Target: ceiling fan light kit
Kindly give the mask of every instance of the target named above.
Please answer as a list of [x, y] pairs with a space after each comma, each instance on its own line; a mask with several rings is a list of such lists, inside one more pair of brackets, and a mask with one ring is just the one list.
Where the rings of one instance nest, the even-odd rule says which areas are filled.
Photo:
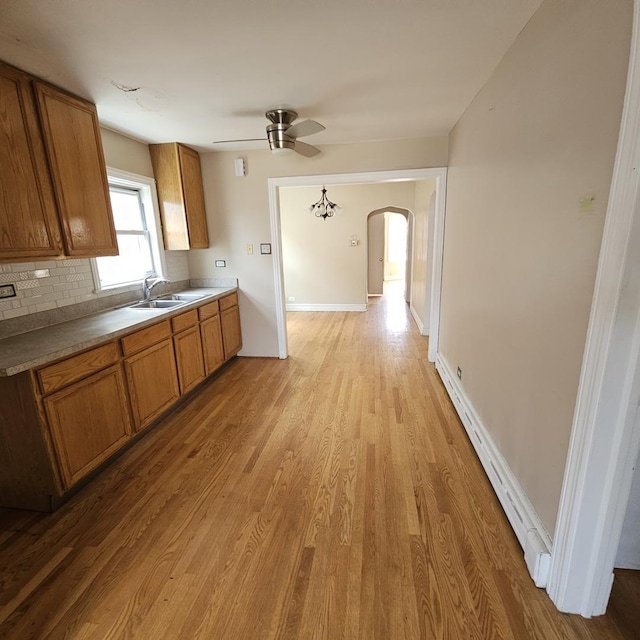
[[[293, 109], [277, 108], [266, 111], [265, 115], [270, 122], [266, 128], [267, 140], [273, 155], [287, 155], [293, 151], [306, 157], [313, 157], [321, 152], [317, 147], [298, 141], [297, 138], [312, 135], [322, 131], [326, 128], [319, 123], [309, 119], [293, 124], [298, 115]], [[242, 139], [217, 141], [213, 144], [262, 140], [261, 139]]]
[[278, 156], [283, 150], [286, 152], [295, 150], [295, 139], [288, 135], [287, 135], [286, 131], [290, 126], [278, 123], [276, 124], [267, 125], [267, 137], [271, 151]]
[[295, 150], [291, 147], [285, 147], [287, 146], [279, 148], [277, 147], [272, 147], [271, 149], [272, 155], [277, 156], [287, 156], [291, 155], [294, 151]]

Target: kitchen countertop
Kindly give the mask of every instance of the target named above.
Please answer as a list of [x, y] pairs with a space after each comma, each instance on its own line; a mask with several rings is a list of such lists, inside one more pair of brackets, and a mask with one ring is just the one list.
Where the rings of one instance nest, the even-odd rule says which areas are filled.
[[10, 376], [34, 368], [112, 340], [155, 323], [160, 320], [172, 317], [237, 290], [237, 286], [190, 289], [174, 293], [184, 293], [197, 294], [207, 296], [200, 299], [167, 309], [132, 309], [129, 305], [39, 329], [0, 340], [0, 376]]

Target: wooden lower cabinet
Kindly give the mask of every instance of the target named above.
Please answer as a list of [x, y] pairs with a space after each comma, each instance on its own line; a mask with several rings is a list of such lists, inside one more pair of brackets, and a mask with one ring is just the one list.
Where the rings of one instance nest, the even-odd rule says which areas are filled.
[[37, 382], [31, 370], [7, 377], [0, 377], [0, 396], [3, 400], [0, 404], [0, 507], [31, 509], [39, 511], [52, 511], [52, 496], [60, 495], [63, 491], [57, 460], [50, 437], [43, 406], [38, 401]]
[[114, 340], [52, 363], [0, 379], [0, 395], [4, 400], [0, 405], [0, 507], [21, 508], [43, 511], [54, 511], [79, 485], [134, 438], [135, 434], [166, 414], [178, 400], [228, 361], [242, 346], [237, 296], [236, 292], [167, 319], [162, 320]]
[[74, 384], [45, 398], [44, 403], [63, 481], [64, 488], [68, 488], [95, 468], [123, 445], [132, 436], [127, 397], [121, 365], [117, 364]]
[[149, 424], [171, 406], [179, 397], [179, 391], [174, 352], [172, 339], [168, 338], [124, 360], [133, 417], [136, 432]]
[[205, 371], [203, 359], [203, 348], [199, 329], [197, 325], [174, 336], [174, 345], [180, 390], [181, 395], [183, 395], [192, 389], [205, 378]]
[[205, 369], [206, 375], [215, 372], [225, 361], [220, 315], [216, 315], [200, 323], [200, 328]]
[[233, 306], [220, 312], [223, 339], [224, 353], [225, 360], [229, 359], [233, 356], [237, 354], [242, 347], [242, 341], [240, 323], [239, 310], [238, 306]]

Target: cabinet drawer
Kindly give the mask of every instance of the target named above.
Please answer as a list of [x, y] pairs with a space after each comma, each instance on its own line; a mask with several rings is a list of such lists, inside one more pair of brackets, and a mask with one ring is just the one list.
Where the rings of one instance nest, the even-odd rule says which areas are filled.
[[194, 309], [173, 318], [171, 322], [172, 322], [172, 329], [174, 333], [177, 333], [191, 327], [197, 325], [198, 321], [198, 309]]
[[171, 325], [169, 319], [159, 323], [145, 329], [124, 337], [121, 340], [123, 354], [127, 356], [138, 352], [165, 339], [171, 335]]
[[199, 313], [199, 318], [201, 321], [207, 319], [216, 315], [219, 313], [219, 305], [217, 300], [210, 303], [206, 304], [202, 306], [198, 309]]
[[69, 358], [39, 370], [37, 375], [43, 395], [55, 391], [117, 362], [119, 355], [118, 343], [113, 342]]
[[234, 306], [238, 306], [238, 300], [236, 291], [233, 293], [224, 297], [219, 300], [219, 305], [220, 311], [223, 311]]

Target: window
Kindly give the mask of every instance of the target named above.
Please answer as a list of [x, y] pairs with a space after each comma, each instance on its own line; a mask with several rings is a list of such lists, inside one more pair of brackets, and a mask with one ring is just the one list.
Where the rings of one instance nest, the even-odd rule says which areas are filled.
[[148, 275], [163, 275], [163, 255], [158, 241], [154, 183], [152, 179], [110, 169], [108, 171], [110, 196], [119, 251], [119, 255], [95, 258], [93, 262], [94, 268], [94, 277], [97, 291], [141, 282]]

